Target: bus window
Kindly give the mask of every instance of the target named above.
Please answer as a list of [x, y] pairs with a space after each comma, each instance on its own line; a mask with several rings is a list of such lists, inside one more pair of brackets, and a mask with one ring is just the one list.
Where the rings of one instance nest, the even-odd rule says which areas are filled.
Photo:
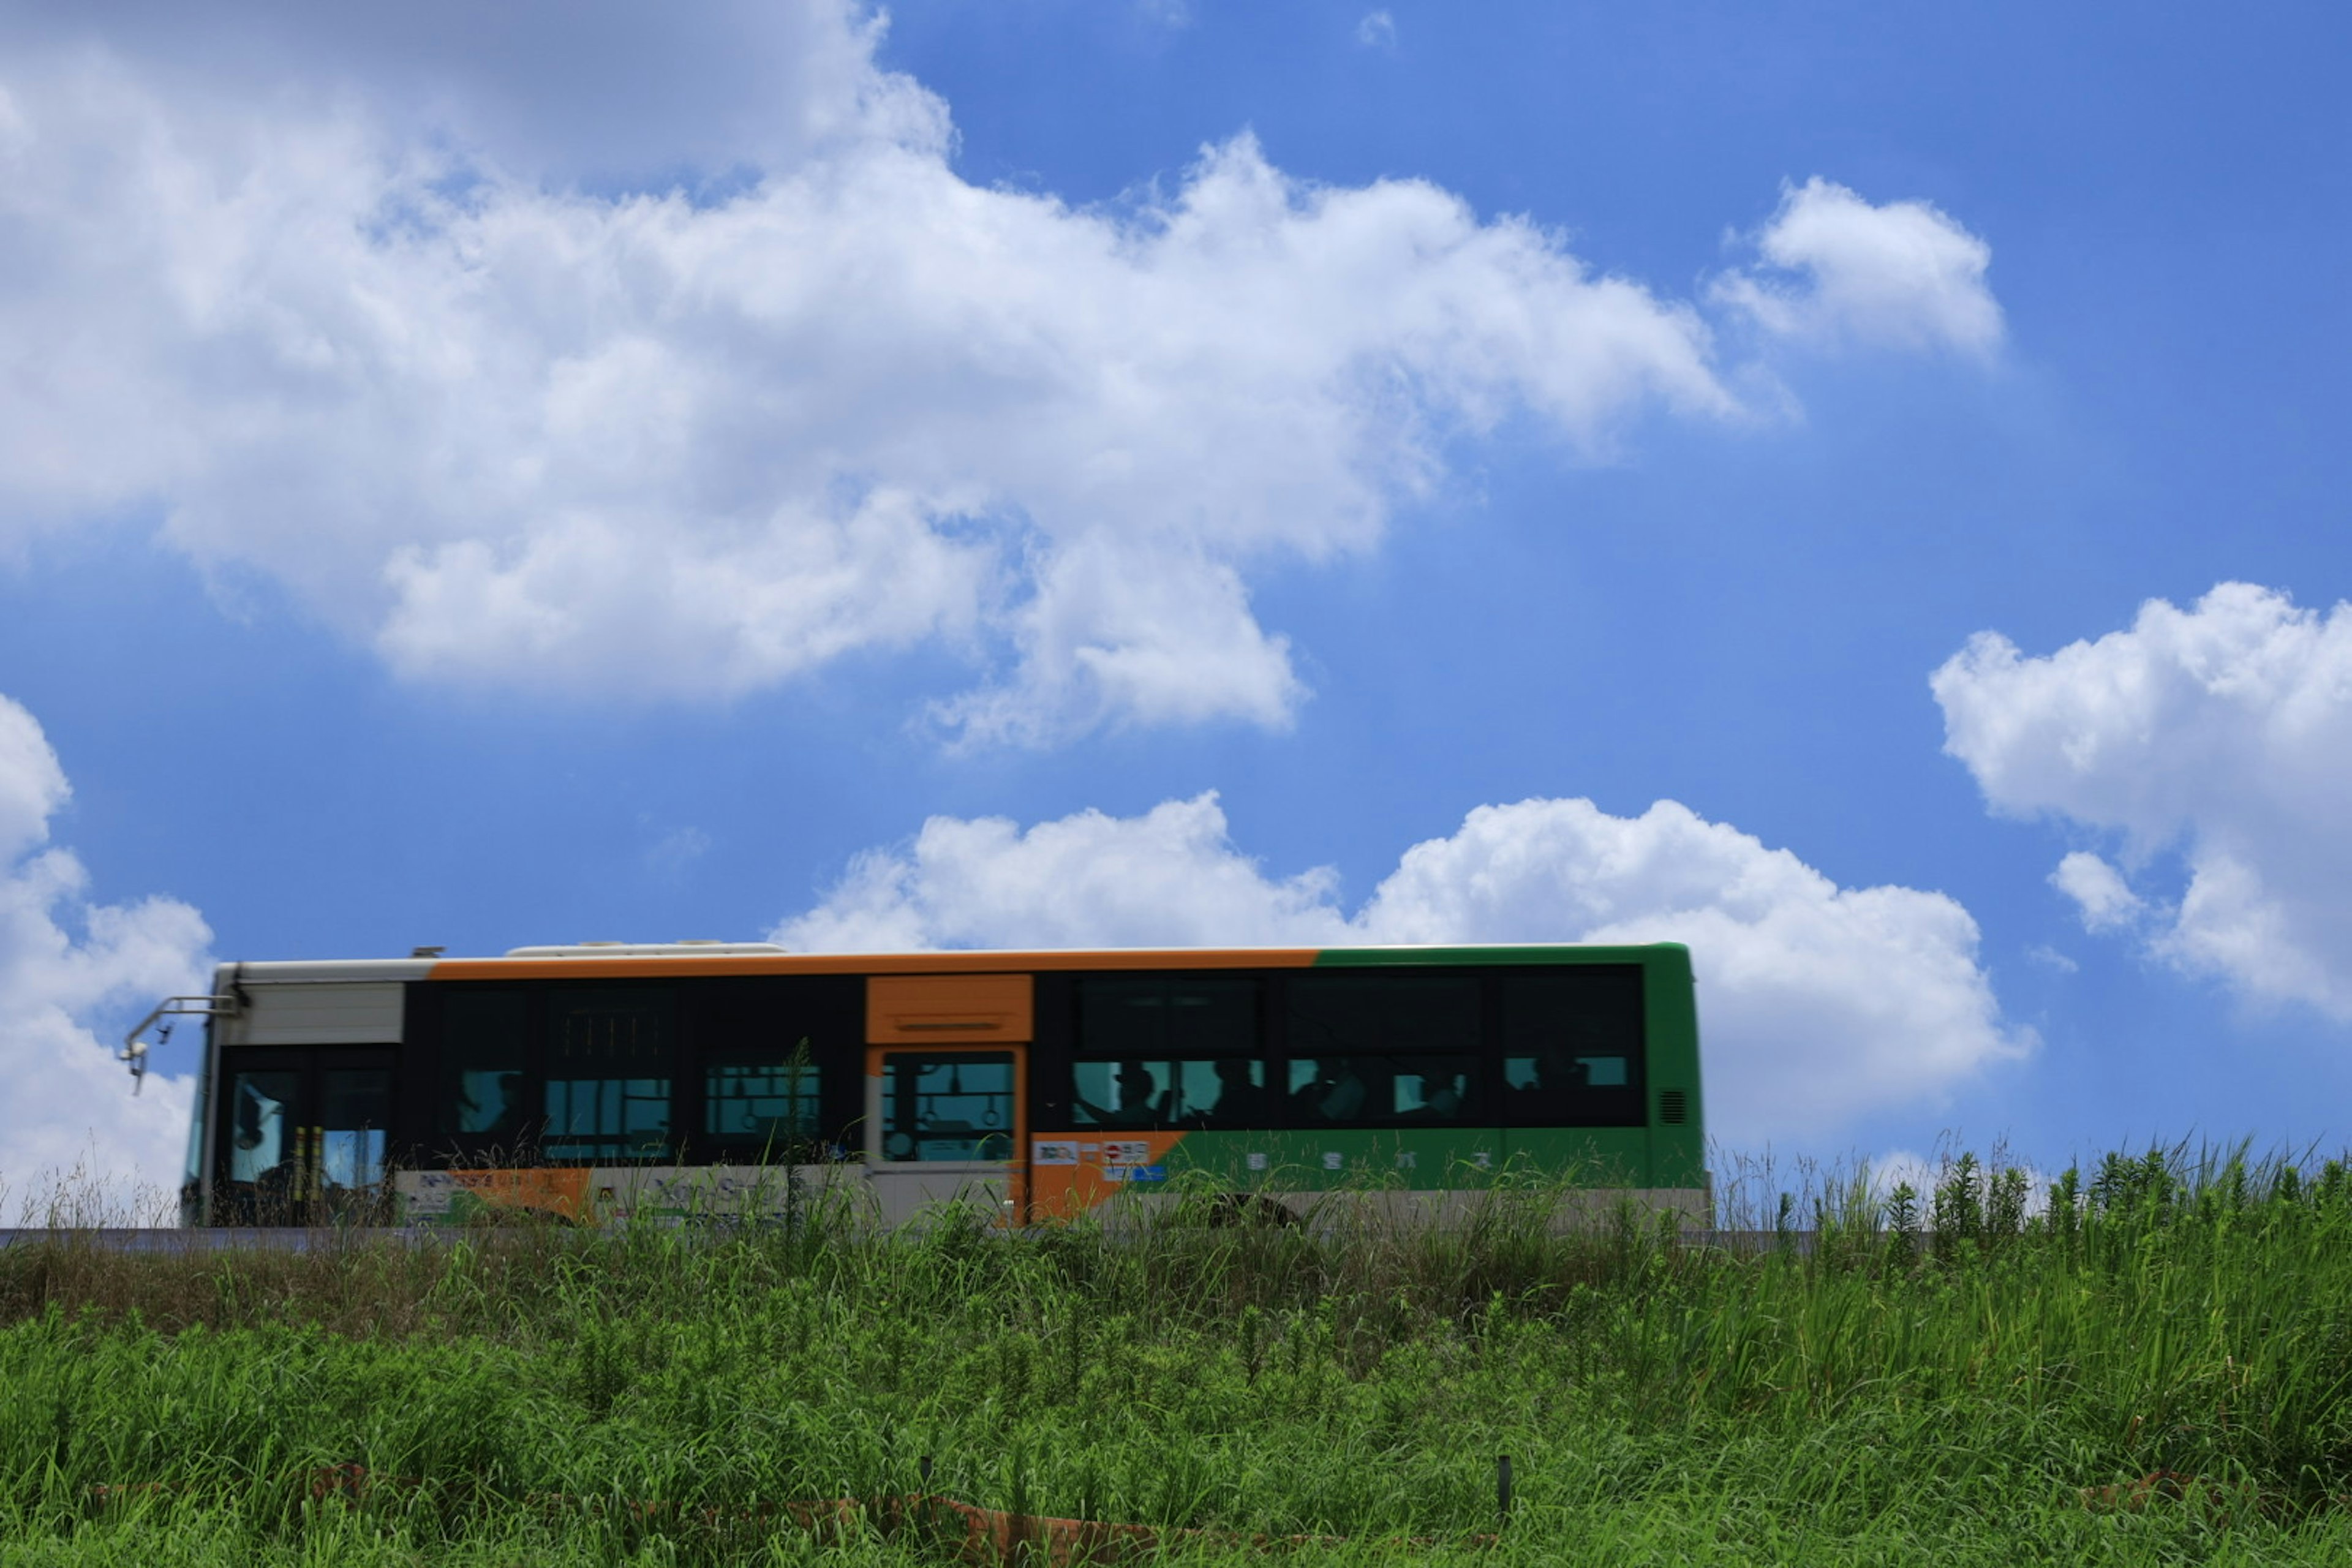
[[[187, 1204], [186, 1193], [202, 1182], [204, 1144], [206, 1119], [210, 1113], [211, 1095], [213, 1090], [212, 1075], [207, 1068], [199, 1068], [184, 1166], [184, 1206]], [[184, 1219], [183, 1224], [194, 1224], [193, 1220]]]
[[1235, 1056], [1184, 1060], [1081, 1060], [1073, 1066], [1072, 1113], [1076, 1125], [1124, 1128], [1182, 1125], [1210, 1128], [1265, 1127], [1270, 1108], [1265, 1091], [1265, 1062]]
[[1288, 1064], [1290, 1121], [1300, 1126], [1391, 1126], [1469, 1121], [1475, 1097], [1471, 1063], [1465, 1058], [1350, 1057], [1292, 1058]]
[[656, 1158], [668, 1153], [673, 1052], [670, 994], [666, 991], [581, 990], [551, 992], [546, 1114], [545, 1152], [551, 1158], [601, 1161]]
[[1395, 1054], [1477, 1050], [1481, 1043], [1481, 987], [1478, 979], [1458, 975], [1337, 972], [1291, 976], [1286, 985], [1288, 1050], [1295, 1056], [1311, 1058], [1359, 1053]]
[[1073, 1065], [1072, 1118], [1079, 1126], [1144, 1127], [1161, 1125], [1174, 1119], [1176, 1095], [1171, 1092], [1175, 1063], [1130, 1059], [1117, 1061], [1084, 1060]]
[[1255, 1054], [1259, 1050], [1259, 982], [1250, 977], [1173, 975], [1160, 976], [1085, 976], [1076, 981], [1078, 1024], [1076, 1048], [1085, 1054], [1149, 1059], [1225, 1052]]
[[[701, 979], [678, 987], [679, 1097], [673, 1114], [691, 1119], [677, 1130], [693, 1135], [680, 1157], [697, 1163], [808, 1163], [843, 1158], [851, 1136], [862, 1146], [865, 1089], [864, 1041], [867, 998], [864, 976], [803, 975]], [[685, 1104], [687, 1051], [689, 1045], [700, 1109]]]
[[706, 1135], [724, 1143], [769, 1147], [780, 1152], [812, 1142], [817, 1135], [820, 1087], [819, 1068], [803, 1058], [795, 1060], [781, 1050], [761, 1055], [729, 1053], [732, 1058], [709, 1061], [704, 1071]]
[[885, 1055], [881, 1151], [886, 1161], [970, 1162], [1009, 1160], [1013, 1152], [1014, 1067], [1011, 1054], [893, 1052]]
[[383, 1181], [386, 1130], [390, 1118], [394, 1075], [389, 1068], [326, 1068], [321, 1075], [322, 1105], [319, 1155], [322, 1186], [334, 1192], [373, 1189]]
[[228, 1180], [240, 1184], [257, 1184], [271, 1176], [290, 1159], [290, 1107], [298, 1093], [299, 1075], [293, 1071], [238, 1071], [231, 1080]]
[[1639, 970], [1612, 967], [1566, 974], [1507, 976], [1503, 982], [1503, 1113], [1506, 1125], [1572, 1127], [1635, 1126], [1644, 1122], [1642, 1086], [1643, 1012]]
[[1452, 1122], [1462, 1120], [1471, 1100], [1471, 1077], [1463, 1062], [1450, 1059], [1435, 1062], [1426, 1060], [1397, 1062], [1391, 1080], [1393, 1090], [1391, 1112], [1402, 1121]]
[[1261, 1059], [1224, 1058], [1178, 1062], [1181, 1093], [1177, 1112], [1179, 1121], [1209, 1127], [1239, 1129], [1269, 1126], [1272, 1108], [1265, 1088], [1265, 1065]]
[[1515, 1090], [1540, 1091], [1552, 1089], [1624, 1088], [1631, 1084], [1631, 1058], [1622, 1054], [1578, 1055], [1561, 1050], [1529, 1056], [1515, 1056], [1505, 1058], [1506, 1086]]
[[525, 1070], [528, 998], [521, 992], [451, 989], [443, 994], [441, 1062], [436, 1119], [437, 1133], [485, 1140], [496, 1145], [511, 1146], [525, 1140], [536, 1108], [530, 1104]]

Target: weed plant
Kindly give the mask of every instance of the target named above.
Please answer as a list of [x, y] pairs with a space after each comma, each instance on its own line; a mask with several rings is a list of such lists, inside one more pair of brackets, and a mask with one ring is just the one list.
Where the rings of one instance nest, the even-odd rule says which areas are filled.
[[[826, 1540], [761, 1510], [782, 1500], [877, 1497], [929, 1489], [996, 1509], [1253, 1534], [1346, 1537], [1279, 1548], [1293, 1562], [1668, 1563], [2340, 1562], [2352, 1558], [2352, 1178], [2343, 1167], [2162, 1148], [2040, 1181], [2002, 1160], [1949, 1159], [1921, 1191], [1815, 1173], [1783, 1200], [1766, 1178], [1727, 1234], [1630, 1211], [1563, 1231], [1556, 1190], [1506, 1182], [1443, 1227], [1340, 1194], [1288, 1226], [1200, 1197], [1009, 1237], [943, 1212], [901, 1232], [876, 1231], [839, 1201], [803, 1208], [792, 1224], [484, 1230], [430, 1244], [330, 1237], [307, 1252], [113, 1254], [67, 1233], [0, 1251], [0, 1563], [929, 1563], [936, 1549], [861, 1530]], [[1174, 1541], [1171, 1560], [1258, 1561], [1266, 1550], [1214, 1534]], [[344, 1465], [390, 1485], [318, 1497], [318, 1475]], [[1514, 1459], [1515, 1507], [1496, 1542], [1495, 1460]]]

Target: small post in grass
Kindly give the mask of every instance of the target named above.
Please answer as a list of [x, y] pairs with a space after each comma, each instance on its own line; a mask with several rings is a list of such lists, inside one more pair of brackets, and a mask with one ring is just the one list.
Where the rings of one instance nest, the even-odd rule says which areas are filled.
[[925, 1454], [919, 1458], [919, 1467], [920, 1488], [924, 1494], [929, 1494], [933, 1468], [933, 1459], [930, 1455]]
[[1497, 1457], [1496, 1468], [1497, 1524], [1499, 1529], [1507, 1522], [1512, 1504], [1513, 1478], [1511, 1458], [1507, 1455]]

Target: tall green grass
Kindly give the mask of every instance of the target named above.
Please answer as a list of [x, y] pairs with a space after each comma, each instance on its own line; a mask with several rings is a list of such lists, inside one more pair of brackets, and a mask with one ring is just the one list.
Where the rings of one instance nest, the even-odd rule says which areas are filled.
[[[2001, 1162], [1950, 1161], [1922, 1193], [1814, 1173], [1782, 1200], [1767, 1173], [1743, 1195], [1742, 1236], [1716, 1244], [1634, 1212], [1562, 1234], [1553, 1191], [1505, 1184], [1444, 1228], [1339, 1196], [1296, 1226], [1245, 1224], [1209, 1202], [1007, 1237], [941, 1216], [888, 1235], [821, 1205], [790, 1226], [491, 1230], [422, 1247], [356, 1240], [302, 1254], [117, 1256], [63, 1235], [0, 1257], [0, 1562], [928, 1562], [918, 1542], [820, 1539], [758, 1514], [765, 1501], [914, 1492], [927, 1455], [934, 1489], [992, 1508], [1349, 1542], [1290, 1548], [1302, 1560], [1601, 1562], [2340, 1562], [2352, 1555], [2352, 1181], [2343, 1169], [2177, 1149], [2109, 1160], [2044, 1184]], [[352, 1500], [310, 1496], [313, 1472], [345, 1464], [415, 1482]], [[1495, 1546], [1494, 1461], [1514, 1458], [1515, 1510]], [[1177, 1550], [1210, 1561], [1255, 1554], [1213, 1536]], [[2127, 1489], [2155, 1470], [2177, 1478], [2141, 1500]]]

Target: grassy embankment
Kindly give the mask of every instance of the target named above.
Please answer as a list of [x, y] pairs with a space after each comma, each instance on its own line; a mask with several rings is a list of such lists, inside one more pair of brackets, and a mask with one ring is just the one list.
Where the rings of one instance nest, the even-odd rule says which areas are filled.
[[[2352, 1541], [2352, 1177], [2178, 1157], [2110, 1162], [2095, 1182], [2063, 1182], [2046, 1217], [2027, 1216], [2023, 1177], [1961, 1166], [1909, 1214], [1845, 1189], [1781, 1206], [1820, 1238], [1743, 1257], [1665, 1244], [1647, 1224], [1552, 1237], [1542, 1193], [1499, 1193], [1467, 1230], [1388, 1228], [1334, 1206], [1328, 1225], [1279, 1229], [1170, 1222], [1121, 1237], [1087, 1226], [1008, 1240], [940, 1224], [919, 1235], [862, 1236], [821, 1215], [791, 1234], [489, 1232], [447, 1247], [341, 1246], [306, 1254], [113, 1256], [64, 1240], [0, 1252], [0, 1563], [184, 1563], [940, 1561], [915, 1541], [820, 1537], [757, 1514], [760, 1502], [912, 1492], [929, 1454], [937, 1491], [1019, 1511], [1349, 1540], [1287, 1548], [1286, 1562], [1685, 1563], [2347, 1562]], [[352, 1464], [417, 1483], [316, 1500], [316, 1472]], [[1494, 1524], [1494, 1461], [1513, 1457], [1517, 1506], [1497, 1546], [1468, 1542]], [[1260, 1560], [1262, 1553], [1212, 1535], [1173, 1548], [1186, 1561]], [[2156, 1470], [2191, 1479], [2131, 1489]]]

